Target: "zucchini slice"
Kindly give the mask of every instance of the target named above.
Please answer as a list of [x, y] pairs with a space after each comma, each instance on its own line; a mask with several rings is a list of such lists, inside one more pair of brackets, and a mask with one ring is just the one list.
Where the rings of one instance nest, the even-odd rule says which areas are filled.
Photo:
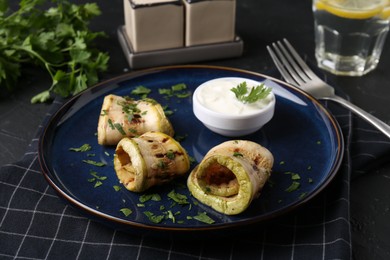
[[168, 182], [180, 176], [184, 176], [190, 169], [190, 162], [188, 154], [180, 144], [170, 136], [160, 132], [147, 132], [140, 136], [132, 138], [124, 137], [117, 145], [114, 160], [114, 168], [118, 178], [123, 185], [129, 190], [135, 192], [141, 192], [146, 190], [155, 185], [161, 185]]
[[262, 188], [270, 176], [274, 160], [273, 156], [269, 150], [262, 146], [254, 142], [243, 140], [230, 140], [214, 147], [208, 152], [200, 163], [190, 174], [187, 180], [187, 185], [193, 196], [201, 202], [226, 215], [233, 215], [241, 213], [249, 206], [253, 199], [258, 197]]
[[124, 137], [133, 137], [141, 135], [146, 132], [151, 131], [156, 131], [164, 133], [170, 136], [174, 136], [174, 131], [172, 126], [165, 114], [162, 107], [157, 101], [150, 99], [134, 100], [115, 95], [110, 94], [105, 97], [102, 106], [97, 129], [98, 137], [98, 143], [102, 145], [116, 145]]

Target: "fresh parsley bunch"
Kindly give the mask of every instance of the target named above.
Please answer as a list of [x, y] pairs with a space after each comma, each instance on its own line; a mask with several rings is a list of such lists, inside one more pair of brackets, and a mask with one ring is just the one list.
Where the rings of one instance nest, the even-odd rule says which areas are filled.
[[[0, 0], [0, 88], [13, 89], [21, 75], [22, 64], [31, 64], [40, 66], [46, 70], [51, 77], [52, 81], [51, 87], [32, 98], [31, 102], [35, 103], [48, 101], [53, 93], [66, 97], [77, 94], [98, 81], [98, 72], [106, 70], [109, 58], [108, 54], [100, 51], [92, 47], [93, 42], [97, 37], [104, 36], [104, 32], [93, 32], [88, 29], [89, 21], [102, 13], [96, 3], [90, 3], [77, 5], [65, 0], [51, 0], [49, 4], [44, 0], [20, 0], [18, 9], [12, 13], [7, 0]], [[46, 11], [43, 7], [45, 3], [49, 7]]]

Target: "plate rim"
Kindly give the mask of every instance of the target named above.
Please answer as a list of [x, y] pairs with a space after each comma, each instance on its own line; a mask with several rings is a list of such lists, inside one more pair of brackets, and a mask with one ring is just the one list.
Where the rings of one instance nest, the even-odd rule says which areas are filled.
[[[128, 72], [122, 74], [100, 82], [81, 92], [67, 100], [52, 114], [44, 125], [44, 129], [39, 136], [38, 143], [38, 160], [40, 167], [45, 179], [61, 198], [65, 199], [71, 206], [75, 206], [84, 213], [87, 213], [89, 218], [93, 219], [97, 218], [98, 221], [110, 221], [110, 224], [120, 225], [123, 228], [134, 228], [142, 230], [165, 231], [186, 232], [223, 230], [259, 223], [270, 220], [296, 210], [309, 202], [320, 194], [335, 178], [342, 163], [345, 148], [344, 145], [344, 139], [341, 128], [337, 121], [328, 108], [321, 104], [319, 100], [303, 90], [276, 78], [260, 73], [243, 69], [223, 66], [207, 65], [172, 65], [170, 66], [163, 66]], [[336, 138], [338, 146], [337, 153], [335, 156], [335, 161], [321, 185], [316, 188], [310, 195], [296, 201], [289, 206], [270, 213], [266, 216], [253, 218], [235, 222], [221, 223], [217, 225], [211, 225], [199, 227], [176, 227], [152, 224], [145, 224], [122, 219], [105, 213], [90, 207], [86, 205], [69, 195], [66, 191], [62, 190], [50, 176], [50, 169], [44, 157], [44, 143], [47, 133], [55, 118], [66, 112], [78, 99], [86, 93], [95, 90], [104, 85], [115, 84], [127, 80], [149, 74], [170, 70], [177, 70], [180, 69], [205, 69], [229, 71], [247, 74], [271, 80], [279, 84], [283, 87], [287, 87], [305, 96], [318, 107], [330, 122]]]

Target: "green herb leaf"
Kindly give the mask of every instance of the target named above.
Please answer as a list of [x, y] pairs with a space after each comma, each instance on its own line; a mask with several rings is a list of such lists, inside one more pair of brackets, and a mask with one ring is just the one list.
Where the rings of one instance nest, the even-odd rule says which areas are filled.
[[304, 192], [300, 194], [299, 197], [301, 199], [305, 197], [306, 197], [307, 193], [305, 192]]
[[126, 217], [130, 215], [131, 213], [132, 215], [132, 210], [129, 208], [123, 208], [119, 210], [126, 216]]
[[170, 219], [174, 224], [176, 221], [176, 219], [174, 215], [171, 210], [169, 210], [165, 213], [167, 214], [167, 218]]
[[108, 119], [108, 123], [110, 128], [112, 129], [110, 130], [114, 130], [115, 128], [115, 127], [111, 119]]
[[294, 174], [291, 175], [291, 179], [294, 180], [300, 180], [301, 178], [299, 174], [294, 173]]
[[104, 183], [98, 180], [95, 182], [94, 188], [95, 188], [100, 186]]
[[248, 94], [248, 89], [246, 81], [245, 81], [241, 83], [236, 87], [231, 89], [232, 92], [235, 93], [236, 98], [243, 103], [254, 103], [258, 101], [267, 97], [271, 91], [271, 88], [265, 87], [263, 82], [261, 85], [259, 85], [251, 88], [249, 93]]
[[79, 152], [85, 152], [91, 150], [91, 146], [88, 144], [83, 144], [83, 145], [77, 148], [69, 148], [70, 151]]
[[[47, 90], [42, 92], [41, 93], [36, 95], [31, 99], [31, 103], [35, 104], [38, 103], [43, 103], [49, 100], [50, 100], [51, 96], [50, 97], [50, 92], [51, 91]], [[1, 84], [1, 79], [0, 82]]]
[[89, 164], [100, 167], [107, 165], [103, 162], [98, 162], [91, 160], [81, 160], [85, 163]]
[[144, 194], [139, 197], [139, 201], [142, 203], [146, 202], [150, 200], [155, 201], [161, 201], [161, 196], [159, 194], [155, 193], [151, 194]]
[[143, 86], [137, 86], [133, 91], [132, 89], [131, 94], [136, 95], [142, 96], [143, 98], [147, 98], [146, 97], [151, 91], [152, 90], [148, 88]]
[[288, 192], [292, 192], [296, 190], [300, 187], [300, 183], [295, 181], [293, 181], [291, 185], [285, 190]]
[[171, 199], [177, 203], [182, 205], [185, 204], [189, 204], [189, 202], [187, 200], [187, 196], [179, 193], [177, 193], [173, 190], [170, 192], [169, 192], [167, 196]]
[[174, 85], [167, 89], [159, 89], [159, 94], [164, 95], [166, 99], [174, 96], [178, 98], [185, 98], [190, 96], [192, 92], [188, 91], [187, 92], [187, 87], [184, 83], [181, 83]]
[[211, 218], [208, 216], [206, 212], [202, 212], [204, 213], [199, 213], [199, 214], [193, 217], [195, 219], [199, 221], [207, 224], [212, 224], [216, 222]]
[[236, 152], [236, 150], [233, 154], [234, 157], [243, 157], [243, 154], [239, 152]]
[[144, 213], [148, 218], [151, 222], [156, 223], [156, 224], [159, 223], [165, 218], [164, 215], [156, 215], [153, 213], [149, 211], [145, 211]]
[[123, 135], [127, 135], [126, 134], [121, 124], [119, 123], [114, 123], [114, 127]]
[[166, 156], [169, 158], [167, 159], [174, 160], [175, 156], [175, 154], [173, 150], [169, 150], [166, 154]]
[[116, 192], [120, 191], [122, 187], [117, 185], [114, 185], [113, 187]]

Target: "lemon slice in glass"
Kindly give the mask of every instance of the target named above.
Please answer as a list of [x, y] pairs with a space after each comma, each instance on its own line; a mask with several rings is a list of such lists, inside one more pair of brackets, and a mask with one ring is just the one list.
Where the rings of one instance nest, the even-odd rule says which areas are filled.
[[386, 7], [382, 10], [380, 17], [383, 19], [389, 19], [390, 17], [390, 1], [388, 1], [388, 3]]
[[317, 10], [323, 10], [333, 14], [340, 17], [352, 19], [366, 19], [379, 15], [382, 19], [390, 16], [389, 4], [389, 0], [321, 0], [316, 2], [315, 6]]

